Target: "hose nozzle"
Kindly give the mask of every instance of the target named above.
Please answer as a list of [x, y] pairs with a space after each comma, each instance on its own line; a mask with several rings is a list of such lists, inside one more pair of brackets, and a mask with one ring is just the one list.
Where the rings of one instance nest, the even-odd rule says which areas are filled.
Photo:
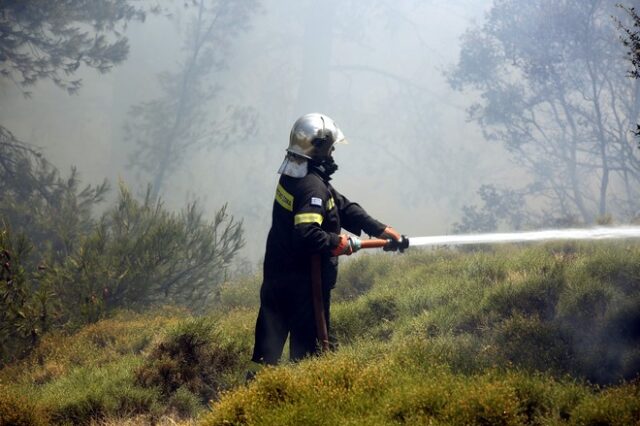
[[401, 239], [397, 241], [393, 239], [367, 239], [361, 241], [361, 248], [365, 249], [374, 248], [383, 248], [384, 251], [398, 251], [402, 252], [409, 247], [409, 238], [404, 235], [401, 235]]
[[386, 251], [398, 251], [402, 252], [409, 247], [409, 239], [406, 235], [401, 235], [401, 239], [398, 241], [391, 239], [387, 239], [387, 243], [384, 247], [385, 252]]

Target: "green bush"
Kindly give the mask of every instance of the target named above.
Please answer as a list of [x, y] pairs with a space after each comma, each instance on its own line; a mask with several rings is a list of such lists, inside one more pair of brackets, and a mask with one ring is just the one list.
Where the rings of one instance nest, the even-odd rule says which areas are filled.
[[67, 328], [97, 321], [113, 311], [124, 308], [138, 309], [165, 302], [181, 304], [193, 309], [202, 308], [212, 301], [216, 288], [224, 281], [226, 268], [243, 243], [241, 225], [233, 222], [223, 207], [217, 214], [213, 223], [207, 223], [194, 203], [178, 215], [164, 210], [160, 202], [155, 203], [147, 196], [142, 204], [135, 200], [122, 186], [118, 206], [108, 211], [94, 229], [75, 242], [74, 249], [58, 260], [48, 257], [47, 264], [43, 266], [23, 262], [30, 257], [30, 243], [23, 238], [11, 238], [8, 228], [0, 228], [0, 250], [7, 266], [0, 277], [0, 341], [1, 345], [0, 362], [12, 358], [19, 358], [33, 348], [45, 331], [63, 327]]
[[505, 261], [498, 256], [485, 254], [477, 254], [472, 256], [470, 260], [466, 263], [465, 272], [467, 278], [479, 284], [488, 285], [502, 281], [507, 277]]
[[607, 389], [600, 393], [596, 393], [589, 395], [580, 401], [577, 405], [571, 412], [571, 420], [570, 424], [583, 426], [620, 425], [637, 425], [640, 418], [640, 388], [637, 384], [627, 384], [617, 388]]
[[584, 269], [586, 273], [602, 282], [612, 285], [626, 294], [636, 294], [640, 289], [640, 263], [637, 261], [640, 256], [639, 249], [636, 247], [625, 250], [623, 247], [607, 244], [600, 248], [593, 250], [593, 253], [584, 260]]
[[[417, 386], [409, 380], [402, 385], [407, 389], [399, 393], [390, 393], [389, 398], [386, 402], [384, 410], [384, 416], [390, 421], [394, 423], [407, 424], [429, 424], [429, 421], [433, 422], [442, 414], [455, 392], [455, 388], [447, 376], [433, 371], [428, 380], [425, 380], [422, 386]], [[449, 386], [443, 388], [441, 381], [446, 381]]]
[[95, 321], [106, 312], [123, 308], [141, 308], [160, 303], [178, 303], [194, 309], [201, 308], [212, 302], [217, 288], [223, 281], [230, 262], [243, 245], [242, 226], [226, 213], [226, 205], [217, 212], [214, 221], [210, 223], [206, 221], [196, 203], [189, 204], [182, 212], [176, 214], [164, 209], [161, 200], [152, 200], [150, 189], [142, 201], [136, 200], [125, 186], [121, 183], [119, 197], [115, 206], [107, 211], [91, 233], [84, 238], [78, 250], [66, 257], [63, 263], [51, 272], [51, 279], [63, 302], [68, 303], [78, 300], [85, 320]]
[[103, 418], [107, 416], [118, 416], [152, 412], [158, 412], [162, 409], [158, 404], [159, 393], [154, 389], [146, 389], [134, 385], [135, 370], [140, 364], [140, 359], [130, 356], [122, 358], [118, 361], [102, 366], [80, 367], [71, 371], [66, 375], [53, 382], [46, 384], [33, 392], [39, 403], [49, 413], [54, 423], [87, 424], [94, 420]]
[[615, 338], [625, 343], [630, 344], [640, 341], [640, 294], [635, 294], [620, 301], [614, 309], [610, 309], [606, 318], [607, 324], [604, 331], [605, 335]]
[[640, 371], [640, 365], [637, 347], [640, 337], [638, 330], [640, 326], [640, 298], [637, 293], [627, 293], [628, 285], [623, 282], [612, 280], [612, 276], [620, 277], [619, 273], [611, 270], [606, 264], [607, 258], [624, 270], [624, 264], [628, 268], [640, 258], [638, 251], [632, 246], [627, 248], [604, 244], [603, 247], [597, 246], [583, 249], [569, 270], [567, 287], [563, 292], [558, 303], [558, 322], [571, 333], [576, 356], [574, 362], [574, 373], [593, 382], [603, 384], [613, 383], [623, 379], [633, 379]]
[[385, 338], [389, 338], [393, 330], [391, 329], [392, 321], [396, 319], [399, 313], [395, 296], [391, 294], [376, 294], [367, 295], [349, 303], [335, 304], [332, 313], [332, 331], [341, 342], [351, 342], [358, 338], [366, 336], [370, 337]]
[[[108, 418], [122, 418], [138, 414], [152, 419], [168, 410], [177, 412], [188, 407], [188, 400], [182, 391], [173, 401], [167, 402], [156, 388], [146, 388], [136, 384], [136, 372], [144, 362], [141, 353], [158, 332], [184, 320], [184, 310], [166, 307], [160, 310], [143, 314], [121, 312], [113, 318], [90, 325], [71, 335], [52, 333], [45, 335], [37, 348], [24, 360], [7, 366], [0, 371], [0, 383], [12, 384], [2, 388], [2, 394], [11, 401], [20, 401], [25, 410], [10, 408], [9, 413], [34, 412], [33, 416], [46, 417], [46, 423], [77, 424], [86, 424]], [[198, 401], [198, 412], [203, 406]]]
[[199, 412], [204, 408], [200, 397], [183, 386], [179, 388], [172, 394], [167, 403], [168, 410], [176, 412], [181, 418], [196, 417]]
[[226, 341], [215, 329], [213, 322], [205, 317], [197, 319], [189, 319], [177, 325], [154, 347], [142, 366], [136, 371], [136, 382], [141, 386], [159, 389], [165, 400], [175, 399], [177, 390], [188, 391], [197, 396], [204, 405], [216, 397], [220, 391], [230, 386], [240, 365], [246, 365], [246, 351], [231, 341]]
[[465, 384], [459, 392], [447, 405], [442, 416], [447, 423], [454, 424], [477, 425], [523, 425], [525, 419], [521, 411], [521, 402], [517, 397], [516, 391], [508, 382], [497, 380], [488, 382], [482, 380], [473, 380]]
[[555, 316], [556, 307], [561, 292], [564, 286], [563, 270], [557, 266], [545, 266], [536, 274], [530, 274], [522, 281], [513, 283], [509, 282], [489, 290], [485, 299], [483, 308], [488, 315], [495, 316], [497, 320], [510, 317], [516, 314], [538, 316], [545, 320], [552, 320]]
[[579, 368], [579, 374], [596, 383], [604, 384], [617, 382], [623, 379], [630, 380], [636, 378], [640, 372], [640, 351], [637, 346], [640, 341], [640, 333], [638, 329], [640, 325], [640, 294], [633, 297], [612, 301], [608, 306], [604, 315], [598, 321], [591, 321], [590, 327], [585, 327], [589, 322], [584, 322], [581, 329], [578, 323], [575, 333], [579, 350], [576, 364]]
[[33, 247], [24, 236], [13, 237], [6, 227], [2, 227], [0, 221], [0, 367], [7, 361], [21, 358], [37, 343], [41, 335], [46, 329], [49, 319], [46, 313], [47, 301], [50, 295], [49, 291], [35, 283], [35, 274], [27, 272], [23, 263], [29, 256]]
[[393, 262], [392, 258], [373, 255], [363, 254], [354, 259], [350, 259], [342, 264], [338, 276], [336, 287], [333, 291], [332, 294], [336, 301], [341, 301], [352, 300], [366, 293], [372, 288], [379, 277], [389, 275], [389, 269], [393, 267]]
[[566, 288], [560, 295], [557, 306], [558, 312], [558, 316], [566, 323], [576, 329], [591, 329], [597, 324], [603, 320], [609, 306], [615, 294], [615, 290], [612, 289], [591, 277], [581, 274], [580, 275], [572, 277]]
[[37, 150], [15, 139], [11, 134], [4, 132], [1, 136], [7, 139], [0, 144], [0, 157], [8, 159], [0, 164], [0, 254], [2, 267], [0, 273], [0, 365], [10, 359], [22, 357], [35, 347], [41, 336], [50, 330], [63, 328], [68, 329], [97, 321], [115, 310], [125, 308], [140, 309], [163, 303], [177, 303], [199, 310], [211, 303], [217, 288], [226, 278], [229, 265], [244, 243], [242, 224], [233, 220], [224, 205], [209, 222], [196, 203], [190, 203], [179, 213], [168, 211], [160, 200], [153, 199], [150, 189], [140, 201], [121, 182], [118, 199], [98, 218], [95, 209], [103, 200], [108, 190], [106, 181], [99, 185], [83, 187], [74, 168], [68, 177], [63, 177]]
[[492, 351], [497, 359], [502, 360], [505, 365], [511, 364], [532, 371], [549, 371], [564, 374], [573, 370], [575, 357], [571, 335], [557, 324], [544, 321], [536, 316], [526, 316], [516, 315], [497, 324], [491, 334]]
[[466, 374], [472, 374], [481, 372], [488, 368], [496, 366], [499, 361], [492, 353], [491, 348], [482, 338], [472, 334], [460, 334], [458, 335], [446, 335], [430, 338], [423, 343], [415, 346], [413, 350], [422, 352], [421, 356], [412, 355], [414, 359], [420, 359], [427, 365], [446, 365], [448, 369], [455, 373]]
[[0, 385], [0, 426], [37, 426], [49, 424], [50, 420], [48, 414], [36, 403], [31, 399], [26, 396], [14, 393], [4, 386]]

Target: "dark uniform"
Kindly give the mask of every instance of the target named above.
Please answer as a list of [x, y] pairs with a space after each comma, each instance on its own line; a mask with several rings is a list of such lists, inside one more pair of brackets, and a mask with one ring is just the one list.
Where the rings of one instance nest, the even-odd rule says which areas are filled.
[[317, 340], [311, 288], [311, 254], [320, 254], [322, 261], [322, 280], [325, 317], [329, 329], [330, 290], [336, 285], [338, 258], [330, 253], [339, 245], [341, 227], [358, 236], [363, 231], [370, 235], [379, 236], [385, 229], [385, 225], [372, 218], [359, 206], [337, 192], [329, 183], [330, 177], [310, 166], [308, 174], [303, 179], [281, 175], [276, 191], [272, 217], [272, 226], [268, 235], [264, 266], [264, 280], [260, 291], [261, 305], [256, 325], [253, 361], [269, 364], [276, 364], [281, 356], [285, 341], [290, 332], [290, 357], [293, 362], [317, 351]]

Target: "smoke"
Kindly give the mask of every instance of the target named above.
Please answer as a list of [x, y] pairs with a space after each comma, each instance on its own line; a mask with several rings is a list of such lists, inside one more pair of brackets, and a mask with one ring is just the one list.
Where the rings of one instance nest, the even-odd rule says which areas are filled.
[[[517, 173], [500, 147], [486, 142], [475, 125], [465, 120], [469, 97], [451, 90], [442, 71], [456, 61], [460, 37], [473, 20], [480, 20], [492, 1], [427, 2], [404, 1], [347, 2], [307, 0], [302, 2], [263, 0], [248, 22], [248, 29], [229, 41], [221, 70], [212, 74], [207, 84], [220, 88], [213, 102], [207, 105], [205, 121], [213, 122], [226, 114], [230, 105], [252, 108], [258, 114], [251, 133], [243, 138], [223, 140], [217, 134], [199, 150], [184, 152], [184, 164], [170, 176], [162, 196], [168, 206], [175, 209], [196, 198], [211, 215], [225, 202], [234, 216], [243, 220], [249, 237], [244, 255], [255, 262], [262, 256], [270, 218], [278, 167], [287, 145], [290, 127], [297, 117], [311, 111], [322, 111], [336, 120], [351, 142], [335, 153], [340, 169], [333, 180], [336, 188], [366, 209], [373, 216], [407, 234], [435, 234], [447, 232], [459, 216], [461, 207], [475, 197], [476, 183], [503, 179]], [[145, 22], [131, 22], [126, 32], [131, 48], [127, 61], [107, 74], [80, 68], [83, 87], [74, 97], [45, 82], [33, 87], [31, 100], [23, 98], [19, 89], [4, 80], [0, 89], [0, 119], [18, 138], [42, 147], [44, 155], [63, 171], [75, 165], [86, 183], [123, 179], [136, 192], [142, 192], [149, 182], [139, 179], [140, 171], [126, 167], [134, 147], [125, 142], [123, 127], [133, 106], [157, 98], [161, 91], [159, 76], [181, 68], [184, 40], [195, 8], [176, 7], [171, 19], [161, 15], [149, 15]], [[331, 26], [308, 25], [330, 17]]]

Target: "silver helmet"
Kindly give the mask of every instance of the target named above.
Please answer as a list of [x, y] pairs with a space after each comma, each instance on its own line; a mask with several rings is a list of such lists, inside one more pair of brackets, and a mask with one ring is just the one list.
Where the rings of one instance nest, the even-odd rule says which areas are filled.
[[302, 116], [295, 122], [291, 130], [289, 146], [287, 152], [306, 159], [313, 160], [323, 160], [330, 157], [335, 143], [347, 143], [347, 142], [342, 132], [331, 118], [325, 115], [318, 113], [311, 113]]

